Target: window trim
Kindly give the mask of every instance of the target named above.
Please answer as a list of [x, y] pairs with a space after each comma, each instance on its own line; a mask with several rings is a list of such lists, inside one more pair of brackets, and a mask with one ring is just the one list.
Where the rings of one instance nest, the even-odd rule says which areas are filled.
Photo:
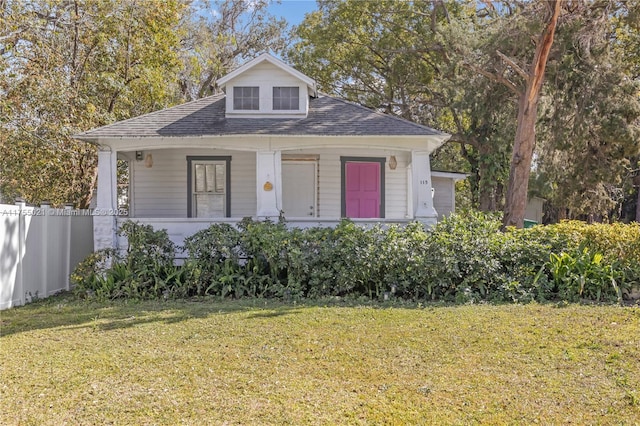
[[[233, 86], [232, 95], [232, 105], [234, 111], [260, 111], [260, 86]], [[246, 88], [253, 89], [257, 89], [257, 102], [258, 100], [257, 108], [236, 108], [236, 99], [235, 95], [237, 89], [248, 89]], [[245, 99], [244, 97], [239, 99]]]
[[231, 217], [231, 173], [230, 164], [232, 157], [230, 156], [186, 156], [187, 164], [187, 217], [189, 218], [194, 217], [193, 206], [193, 186], [192, 182], [193, 178], [193, 163], [195, 162], [214, 161], [225, 162], [225, 190], [226, 194], [225, 201], [225, 213], [224, 217]]
[[[271, 105], [273, 111], [300, 111], [300, 90], [299, 86], [272, 86], [272, 101]], [[275, 102], [276, 98], [275, 93], [276, 89], [297, 89], [297, 104], [295, 108], [275, 108]]]
[[341, 166], [341, 218], [347, 218], [346, 213], [346, 164], [350, 162], [373, 163], [380, 163], [380, 207], [379, 216], [371, 219], [384, 219], [386, 210], [385, 195], [386, 182], [385, 181], [385, 171], [386, 157], [362, 157], [340, 156]]

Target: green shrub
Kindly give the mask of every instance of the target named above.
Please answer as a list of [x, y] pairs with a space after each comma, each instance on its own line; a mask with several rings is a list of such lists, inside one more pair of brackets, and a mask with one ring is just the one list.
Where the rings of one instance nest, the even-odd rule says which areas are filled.
[[287, 272], [291, 265], [291, 250], [295, 249], [297, 241], [295, 237], [299, 230], [288, 230], [283, 220], [276, 223], [269, 221], [256, 221], [246, 217], [238, 225], [240, 232], [240, 244], [239, 248], [245, 257], [244, 274], [241, 291], [237, 295], [244, 294], [255, 297], [283, 297], [300, 296], [300, 290], [295, 283], [289, 283]]
[[551, 253], [548, 266], [560, 299], [564, 300], [575, 301], [582, 298], [599, 301], [603, 299], [622, 301], [622, 292], [626, 284], [624, 280], [624, 274], [617, 260], [611, 263], [605, 262], [602, 253], [592, 253], [586, 246], [579, 248], [571, 253], [563, 252], [559, 254]]
[[426, 241], [425, 273], [424, 292], [429, 298], [463, 302], [493, 298], [498, 283], [494, 278], [501, 273], [502, 267], [499, 255], [504, 236], [500, 231], [500, 223], [497, 218], [480, 212], [470, 211], [445, 218], [432, 228]]
[[548, 283], [545, 298], [559, 298], [563, 300], [577, 300], [581, 298], [592, 300], [618, 300], [633, 287], [640, 285], [640, 227], [639, 223], [627, 224], [588, 224], [576, 221], [564, 221], [558, 224], [534, 227], [528, 231], [532, 241], [547, 245], [549, 249], [548, 258], [544, 265], [542, 279]]
[[165, 230], [156, 231], [149, 225], [143, 225], [130, 221], [126, 221], [121, 228], [118, 233], [127, 237], [128, 245], [125, 255], [121, 256], [113, 250], [102, 250], [90, 255], [76, 267], [72, 275], [72, 281], [76, 286], [78, 292], [95, 296], [102, 299], [111, 298], [149, 299], [161, 297], [184, 296], [185, 277], [182, 269], [175, 265], [175, 246], [170, 240]]
[[241, 275], [240, 231], [228, 224], [215, 224], [185, 239], [184, 248], [189, 255], [183, 266], [185, 274], [189, 281], [185, 294], [189, 296], [200, 295], [219, 295], [229, 293], [229, 286], [233, 287]]
[[633, 287], [640, 284], [640, 225], [591, 225], [575, 222], [500, 232], [501, 221], [494, 215], [471, 211], [449, 216], [427, 231], [421, 223], [365, 227], [344, 219], [334, 228], [288, 229], [284, 222], [257, 221], [246, 218], [235, 227], [225, 224], [215, 224], [185, 239], [185, 250], [188, 256], [181, 268], [174, 265], [176, 248], [164, 230], [156, 231], [149, 226], [126, 222], [120, 231], [129, 241], [126, 253], [121, 256], [112, 251], [102, 251], [92, 254], [77, 267], [71, 278], [79, 292], [90, 293], [102, 298], [147, 298], [213, 295], [222, 297], [311, 298], [334, 296], [366, 297], [372, 299], [391, 297], [414, 300], [441, 300], [457, 302], [496, 301], [525, 302], [532, 300], [618, 300]]
[[82, 297], [92, 296], [94, 295], [100, 298], [109, 298], [115, 285], [113, 277], [109, 282], [108, 277], [111, 273], [110, 271], [113, 264], [118, 261], [117, 252], [113, 249], [101, 249], [90, 254], [76, 266], [70, 277], [70, 282], [74, 287], [75, 292]]

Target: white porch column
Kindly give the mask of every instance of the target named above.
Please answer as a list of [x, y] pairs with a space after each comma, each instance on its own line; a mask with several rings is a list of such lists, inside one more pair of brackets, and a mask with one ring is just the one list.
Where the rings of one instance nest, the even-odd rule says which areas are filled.
[[412, 151], [412, 162], [411, 169], [413, 174], [412, 178], [413, 198], [414, 218], [426, 224], [436, 224], [438, 215], [433, 205], [431, 176], [429, 152], [423, 151]]
[[282, 204], [281, 159], [281, 151], [258, 151], [256, 161], [256, 184], [257, 206], [257, 217], [260, 219], [277, 219], [280, 214]]
[[116, 225], [117, 203], [117, 188], [116, 184], [117, 170], [117, 153], [109, 150], [101, 150], [98, 153], [98, 170], [97, 203], [93, 218], [94, 242], [94, 250], [116, 247]]

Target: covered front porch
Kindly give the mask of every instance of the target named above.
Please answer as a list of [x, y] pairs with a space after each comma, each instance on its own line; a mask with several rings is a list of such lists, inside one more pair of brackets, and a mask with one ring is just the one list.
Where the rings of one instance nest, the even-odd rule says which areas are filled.
[[[335, 226], [344, 216], [364, 225], [379, 223], [406, 223], [415, 219], [431, 225], [437, 221], [437, 214], [433, 205], [429, 153], [438, 145], [425, 146], [424, 138], [406, 139], [370, 136], [365, 138], [279, 137], [247, 137], [203, 138], [168, 138], [110, 141], [109, 147], [99, 151], [99, 175], [96, 207], [94, 220], [95, 248], [123, 247], [126, 242], [117, 238], [116, 231], [124, 221], [131, 220], [151, 225], [156, 229], [166, 229], [172, 241], [180, 245], [186, 237], [215, 223], [235, 224], [245, 217], [274, 220], [284, 217], [288, 225], [297, 227]], [[118, 210], [117, 159], [127, 162], [129, 172], [128, 211]]]

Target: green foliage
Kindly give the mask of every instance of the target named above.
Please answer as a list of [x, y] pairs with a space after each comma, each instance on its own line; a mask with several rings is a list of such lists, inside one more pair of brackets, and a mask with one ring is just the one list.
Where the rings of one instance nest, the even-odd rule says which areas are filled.
[[74, 139], [73, 135], [100, 126], [147, 113], [210, 94], [216, 90], [215, 81], [244, 59], [270, 49], [276, 51], [284, 45], [284, 22], [276, 20], [266, 12], [269, 2], [265, 0], [247, 2], [231, 0], [189, 2], [173, 0], [134, 2], [29, 0], [25, 1], [0, 1], [0, 191], [10, 203], [19, 195], [35, 205], [45, 200], [57, 205], [73, 202], [77, 207], [88, 208], [96, 181], [96, 146]]
[[166, 0], [160, 8], [152, 2], [137, 4], [126, 2], [115, 3], [90, 1], [62, 2], [36, 0], [27, 2], [3, 2], [0, 8], [0, 92], [3, 98], [0, 105], [0, 190], [10, 199], [19, 195], [32, 204], [48, 200], [55, 204], [74, 203], [80, 207], [88, 207], [95, 184], [96, 148], [72, 138], [73, 134], [104, 124], [159, 109], [175, 102], [175, 75], [178, 71], [178, 51], [181, 41], [181, 32], [177, 27], [187, 10], [183, 1]]
[[150, 226], [128, 221], [123, 224], [119, 232], [128, 239], [128, 247], [124, 256], [111, 249], [94, 252], [78, 265], [71, 276], [71, 281], [80, 295], [89, 297], [94, 296], [100, 299], [113, 298], [150, 299], [162, 297], [187, 296], [183, 289], [187, 279], [184, 269], [175, 265], [175, 246], [169, 239], [165, 230], [156, 231]]
[[184, 265], [185, 273], [190, 278], [187, 295], [197, 295], [220, 294], [230, 282], [234, 282], [239, 275], [240, 265], [240, 255], [237, 249], [239, 244], [240, 234], [236, 229], [227, 224], [213, 224], [208, 228], [198, 232], [192, 236], [185, 239], [185, 249], [189, 256]]
[[186, 259], [181, 267], [174, 266], [176, 247], [172, 244], [164, 230], [156, 231], [149, 226], [127, 221], [120, 232], [129, 240], [128, 250], [121, 258], [112, 251], [103, 251], [92, 254], [78, 266], [72, 275], [72, 281], [83, 295], [89, 293], [102, 298], [140, 298], [210, 296], [229, 298], [249, 297], [291, 299], [334, 297], [364, 297], [369, 299], [438, 300], [461, 303], [485, 301], [502, 302], [527, 302], [533, 300], [566, 300], [621, 301], [623, 296], [640, 283], [640, 225], [591, 225], [575, 222], [500, 232], [501, 223], [497, 215], [473, 211], [467, 211], [446, 218], [429, 230], [419, 223], [365, 227], [345, 219], [334, 228], [289, 229], [284, 222], [256, 221], [246, 218], [236, 227], [226, 224], [215, 224], [185, 239]]
[[603, 299], [621, 301], [622, 293], [618, 284], [623, 276], [622, 272], [616, 263], [606, 264], [601, 253], [591, 253], [588, 248], [584, 247], [570, 254], [565, 252], [559, 254], [551, 253], [548, 267], [559, 297], [564, 300], [575, 301], [581, 298], [599, 301]]

